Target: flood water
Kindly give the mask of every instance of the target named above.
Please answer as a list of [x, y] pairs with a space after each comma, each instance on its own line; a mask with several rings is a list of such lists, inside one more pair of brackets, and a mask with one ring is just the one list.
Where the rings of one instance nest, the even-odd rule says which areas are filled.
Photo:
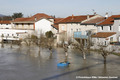
[[[38, 52], [38, 48], [32, 46], [29, 52], [26, 47], [23, 46], [20, 48], [16, 45], [15, 44], [11, 50], [10, 45], [7, 44], [3, 47], [5, 48], [0, 48], [0, 80], [120, 80], [120, 57], [112, 54], [107, 57], [107, 63], [105, 66], [103, 63], [103, 57], [99, 54], [96, 52], [90, 52], [90, 54], [87, 54], [87, 59], [85, 60], [83, 60], [82, 55], [78, 50], [74, 50], [70, 49], [68, 51], [69, 55], [68, 60], [71, 64], [67, 67], [57, 67], [57, 63], [64, 61], [65, 58], [63, 49], [61, 48], [54, 48], [52, 57], [50, 57], [50, 53], [48, 49], [41, 49], [41, 51], [39, 55]], [[94, 76], [96, 77], [101, 76], [110, 76], [119, 77], [115, 79], [114, 78], [106, 79], [90, 79], [76, 78], [77, 76], [81, 77], [85, 76], [89, 77]]]

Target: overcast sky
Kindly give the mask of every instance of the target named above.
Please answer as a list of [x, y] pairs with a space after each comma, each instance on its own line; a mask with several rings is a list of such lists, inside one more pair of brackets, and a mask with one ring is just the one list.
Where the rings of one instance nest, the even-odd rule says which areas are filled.
[[33, 14], [40, 13], [45, 13], [49, 15], [56, 15], [56, 17], [64, 17], [71, 16], [72, 14], [76, 15], [80, 15], [93, 14], [92, 8], [93, 9], [97, 12], [97, 14], [103, 15], [104, 16], [107, 11], [110, 14], [108, 15], [114, 14], [112, 15], [116, 14], [120, 14], [120, 0], [0, 0], [0, 14], [9, 15], [11, 15], [16, 12], [22, 12], [26, 18], [26, 16], [28, 16], [35, 15]]

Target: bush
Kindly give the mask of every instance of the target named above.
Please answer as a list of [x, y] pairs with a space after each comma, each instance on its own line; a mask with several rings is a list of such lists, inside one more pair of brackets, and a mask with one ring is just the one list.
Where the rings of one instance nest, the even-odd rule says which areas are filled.
[[52, 38], [54, 34], [53, 35], [52, 31], [47, 31], [45, 34], [46, 37], [48, 38]]

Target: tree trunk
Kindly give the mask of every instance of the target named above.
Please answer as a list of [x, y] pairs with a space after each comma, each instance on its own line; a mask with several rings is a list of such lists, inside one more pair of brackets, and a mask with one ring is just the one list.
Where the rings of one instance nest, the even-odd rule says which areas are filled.
[[11, 46], [10, 46], [12, 50], [12, 40], [11, 42]]
[[38, 52], [38, 56], [40, 57], [40, 49]]
[[106, 55], [104, 58], [104, 64], [106, 64]]
[[50, 60], [52, 57], [52, 52], [50, 52]]
[[85, 61], [86, 57], [85, 52], [83, 52], [83, 58]]
[[63, 62], [67, 62], [68, 60], [68, 54], [69, 53], [65, 52], [65, 61]]
[[1, 47], [4, 48], [4, 42], [2, 40]]

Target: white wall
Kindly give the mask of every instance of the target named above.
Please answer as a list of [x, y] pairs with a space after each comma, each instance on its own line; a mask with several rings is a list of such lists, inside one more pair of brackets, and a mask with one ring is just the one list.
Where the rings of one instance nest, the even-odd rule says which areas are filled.
[[35, 23], [35, 31], [37, 32], [38, 36], [41, 32], [41, 30], [43, 34], [44, 33], [51, 30], [52, 26], [51, 27], [52, 22], [46, 19], [42, 19], [36, 22]]
[[97, 29], [98, 32], [114, 32], [114, 28], [115, 27], [111, 26], [111, 30], [110, 31], [110, 26], [103, 26], [103, 31], [101, 26], [98, 26]]
[[[13, 39], [13, 37], [22, 38], [26, 36], [23, 36], [24, 34], [28, 34], [29, 33], [29, 34], [32, 34], [33, 33], [33, 30], [14, 30], [14, 29], [0, 29], [0, 39], [5, 38], [5, 39], [7, 38], [8, 40], [10, 38]], [[4, 37], [1, 37], [3, 33]], [[19, 34], [17, 34], [18, 32]], [[25, 32], [27, 32], [25, 33]], [[22, 35], [22, 36], [21, 36]]]
[[117, 41], [116, 34], [115, 34], [111, 36], [106, 38], [92, 38], [92, 43], [93, 41], [94, 45], [99, 45], [100, 44], [105, 45], [105, 41], [107, 46], [110, 42], [110, 38], [113, 37], [113, 42], [116, 42]]
[[[68, 41], [70, 37], [72, 41], [75, 42], [77, 41], [75, 40], [74, 39], [74, 32], [81, 31], [83, 32], [81, 33], [85, 35], [85, 32], [88, 30], [93, 30], [96, 34], [97, 30], [97, 27], [93, 25], [82, 25], [79, 23], [68, 23], [64, 24], [59, 24], [59, 33], [63, 32], [64, 31], [66, 31], [67, 33], [66, 37]], [[62, 27], [64, 27], [64, 30], [63, 29]], [[59, 39], [61, 38], [57, 38]], [[58, 41], [60, 40], [56, 40]]]
[[12, 28], [11, 24], [0, 24], [0, 29], [11, 29]]

